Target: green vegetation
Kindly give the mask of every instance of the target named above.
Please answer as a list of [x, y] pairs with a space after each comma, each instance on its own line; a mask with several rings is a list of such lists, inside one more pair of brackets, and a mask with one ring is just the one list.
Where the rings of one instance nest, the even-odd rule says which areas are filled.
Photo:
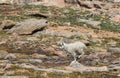
[[105, 19], [107, 20], [103, 20], [101, 24], [102, 29], [105, 30], [115, 32], [120, 32], [120, 24], [114, 23], [109, 20]]
[[[103, 45], [104, 45], [110, 42], [110, 41], [114, 41], [118, 43], [115, 44], [117, 45], [113, 47], [120, 47], [120, 39], [115, 38], [111, 37], [112, 38], [104, 38]], [[111, 47], [111, 45], [106, 45], [109, 47]]]
[[[69, 23], [70, 21], [71, 26], [82, 26], [87, 25], [87, 27], [91, 27], [91, 26], [82, 22], [77, 22], [77, 18], [85, 19], [89, 20], [89, 19], [102, 22], [101, 23], [101, 29], [103, 30], [115, 32], [120, 32], [120, 25], [119, 23], [111, 22], [111, 21], [107, 15], [97, 15], [93, 14], [89, 11], [85, 11], [72, 9], [70, 7], [60, 8], [52, 7], [48, 7], [39, 5], [28, 5], [28, 4], [21, 6], [17, 6], [5, 5], [5, 9], [1, 8], [0, 7], [0, 25], [2, 20], [12, 20], [18, 22], [26, 20], [24, 19], [35, 18], [40, 19], [44, 17], [37, 17], [28, 15], [34, 13], [49, 15], [44, 19], [46, 19], [50, 21], [51, 22], [55, 22], [55, 25], [57, 22], [57, 24], [56, 28], [58, 25], [63, 26], [66, 24], [64, 23]], [[117, 73], [116, 75], [113, 71], [107, 72], [92, 72], [84, 73], [76, 72], [68, 74], [58, 73], [46, 72], [36, 71], [32, 69], [28, 69], [20, 68], [16, 66], [14, 66], [8, 70], [6, 70], [6, 72], [0, 72], [0, 75], [3, 75], [8, 71], [14, 71], [15, 69], [15, 73], [12, 75], [21, 75], [30, 76], [30, 78], [48, 78], [46, 77], [53, 78], [117, 78], [115, 77], [119, 74]], [[20, 49], [16, 50], [14, 50], [14, 47], [8, 45], [4, 45], [8, 48], [5, 50], [11, 50], [11, 52], [15, 52], [17, 53], [21, 51], [21, 53], [25, 53], [26, 51], [26, 55], [28, 52], [28, 54], [34, 52], [34, 53], [36, 52], [32, 50], [35, 49], [39, 51], [39, 52], [43, 50], [35, 48], [39, 46], [39, 48], [41, 47], [46, 48], [51, 46], [52, 44], [54, 47], [54, 43], [56, 45], [58, 41], [60, 41], [62, 37], [58, 37], [44, 34], [40, 34], [40, 35], [36, 37], [39, 39], [39, 43], [38, 41], [29, 41], [29, 43], [27, 43], [27, 47]], [[117, 42], [115, 46], [116, 47], [120, 47], [120, 40], [115, 38], [104, 38], [104, 40], [100, 42], [99, 40], [91, 40], [90, 45], [88, 48], [91, 53], [93, 49], [98, 48], [102, 48], [111, 47], [111, 45], [107, 44], [113, 40], [113, 41]], [[74, 35], [69, 38], [69, 39], [74, 40], [87, 40], [88, 37], [83, 34], [84, 35]], [[8, 34], [1, 30], [0, 33], [0, 38], [7, 37]], [[77, 32], [77, 30], [71, 29], [69, 28], [65, 30], [68, 30], [72, 32]], [[95, 34], [96, 33], [100, 33], [98, 29], [94, 29]], [[100, 66], [107, 65], [107, 64], [102, 63], [98, 65]], [[47, 53], [48, 55], [53, 53], [53, 51]], [[30, 44], [30, 47], [34, 47], [33, 48], [29, 48], [29, 46]], [[27, 58], [29, 57], [25, 56], [23, 57]], [[10, 8], [6, 8], [9, 6], [10, 6]], [[23, 39], [24, 38], [20, 39], [22, 41]], [[25, 71], [20, 71], [20, 70], [24, 70]], [[1, 47], [1, 49], [5, 49], [3, 48]], [[52, 55], [51, 57], [53, 58]], [[12, 11], [11, 9], [12, 7]], [[56, 32], [55, 34], [57, 34]], [[1, 7], [1, 4], [0, 6]], [[18, 37], [19, 39], [19, 36]], [[37, 45], [34, 45], [35, 44]], [[42, 65], [41, 66], [42, 68]]]
[[[11, 15], [8, 16], [7, 14], [7, 16], [4, 14], [9, 12], [4, 10], [4, 9], [1, 11], [0, 12], [1, 13], [0, 18], [1, 16], [0, 21], [4, 20], [2, 19], [7, 19], [17, 21], [22, 21], [26, 19], [33, 18], [42, 19], [38, 17], [33, 17], [32, 15], [32, 17], [28, 15], [30, 11], [32, 13], [33, 13], [37, 11], [38, 12], [45, 14], [49, 14], [49, 13], [51, 14], [47, 19], [50, 21], [58, 23], [58, 25], [59, 25], [63, 26], [66, 22], [70, 22], [72, 26], [77, 25], [82, 26], [86, 23], [81, 22], [77, 22], [77, 19], [80, 18], [85, 19], [89, 19], [87, 20], [92, 19], [97, 21], [101, 21], [101, 29], [109, 31], [118, 32], [120, 32], [120, 24], [118, 23], [111, 22], [111, 19], [110, 21], [109, 16], [105, 15], [101, 14], [103, 15], [97, 15], [93, 14], [89, 11], [75, 10], [69, 7], [64, 8], [48, 7], [40, 5], [31, 5], [25, 4], [27, 5], [23, 5], [21, 8], [21, 6], [17, 6], [15, 5], [13, 10], [8, 11], [11, 12], [15, 11], [15, 14], [17, 14], [17, 16], [13, 15], [9, 16]], [[6, 5], [6, 6], [10, 6], [12, 8], [14, 7], [10, 5]], [[90, 25], [86, 24], [88, 27], [92, 27]], [[20, 9], [15, 9], [18, 8]]]

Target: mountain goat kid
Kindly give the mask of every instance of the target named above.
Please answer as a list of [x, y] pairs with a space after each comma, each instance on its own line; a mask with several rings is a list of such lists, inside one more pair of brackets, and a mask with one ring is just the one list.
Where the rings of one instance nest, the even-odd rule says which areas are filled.
[[[84, 43], [80, 42], [69, 43], [69, 44], [62, 42], [61, 47], [60, 48], [65, 50], [66, 51], [74, 57], [74, 60], [76, 60], [77, 56], [79, 58], [84, 55], [84, 53], [83, 49], [86, 49], [87, 47]], [[77, 54], [82, 54], [80, 55]]]

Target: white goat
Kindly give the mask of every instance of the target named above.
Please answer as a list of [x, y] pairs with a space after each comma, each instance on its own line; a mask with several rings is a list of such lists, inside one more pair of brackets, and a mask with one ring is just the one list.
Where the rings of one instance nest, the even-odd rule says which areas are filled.
[[[79, 58], [84, 55], [84, 53], [83, 49], [86, 49], [87, 47], [84, 43], [80, 42], [69, 43], [69, 44], [62, 42], [61, 46], [62, 44], [61, 49], [63, 49], [69, 53], [74, 57], [74, 59], [75, 61], [77, 57]], [[77, 56], [78, 52], [80, 54], [82, 55]]]

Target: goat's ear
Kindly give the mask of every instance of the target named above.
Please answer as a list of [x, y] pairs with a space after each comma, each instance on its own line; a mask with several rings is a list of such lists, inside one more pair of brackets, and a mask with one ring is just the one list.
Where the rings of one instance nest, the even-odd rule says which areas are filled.
[[64, 42], [62, 42], [61, 45], [64, 45]]
[[61, 45], [64, 45], [63, 41], [62, 43], [61, 41]]

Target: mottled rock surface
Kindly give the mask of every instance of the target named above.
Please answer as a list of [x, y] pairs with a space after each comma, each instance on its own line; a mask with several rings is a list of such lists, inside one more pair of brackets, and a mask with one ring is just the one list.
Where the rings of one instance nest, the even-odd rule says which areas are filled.
[[43, 19], [39, 20], [33, 19], [29, 19], [25, 21], [17, 24], [7, 32], [10, 33], [16, 33], [22, 35], [27, 35], [35, 33], [35, 32], [43, 30], [48, 24], [47, 20]]

